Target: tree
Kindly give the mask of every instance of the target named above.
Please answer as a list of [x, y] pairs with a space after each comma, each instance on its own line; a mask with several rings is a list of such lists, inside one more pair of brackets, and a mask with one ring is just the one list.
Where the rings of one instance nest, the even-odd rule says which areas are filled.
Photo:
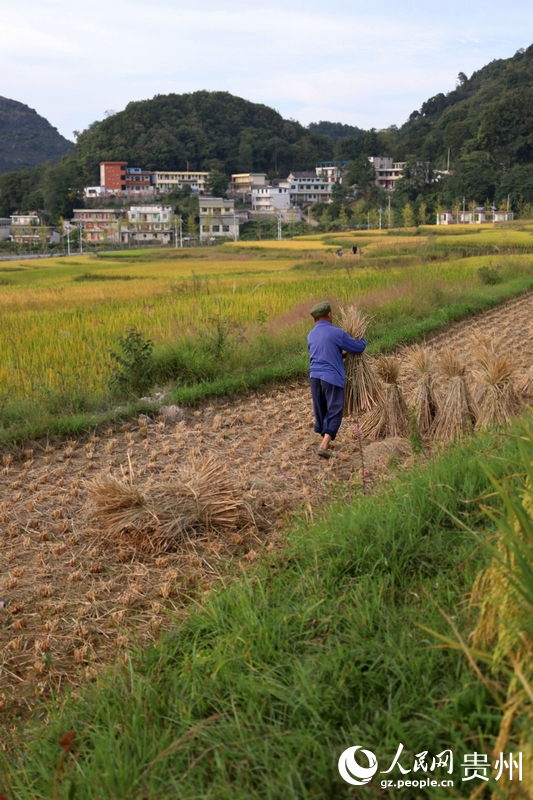
[[209, 196], [216, 197], [225, 197], [228, 188], [229, 180], [225, 173], [217, 169], [214, 169], [210, 171], [206, 184], [206, 192]]
[[419, 206], [418, 213], [418, 221], [419, 225], [426, 225], [428, 217], [427, 210], [427, 205], [425, 202], [421, 202]]
[[348, 226], [348, 216], [346, 206], [342, 204], [338, 217], [341, 230], [347, 230]]
[[198, 234], [198, 225], [196, 221], [196, 217], [192, 214], [187, 216], [185, 224], [185, 229], [187, 237], [191, 240], [195, 239]]
[[468, 78], [464, 72], [459, 72], [457, 78], [457, 83], [461, 86], [468, 81]]
[[408, 201], [404, 206], [402, 210], [402, 217], [403, 227], [408, 228], [415, 226], [415, 216], [411, 205]]

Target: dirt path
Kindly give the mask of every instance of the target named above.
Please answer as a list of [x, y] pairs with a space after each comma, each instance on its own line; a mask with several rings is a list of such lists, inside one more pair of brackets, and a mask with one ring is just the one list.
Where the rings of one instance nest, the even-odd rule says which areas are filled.
[[[168, 622], [167, 609], [185, 613], [190, 596], [202, 597], [220, 576], [254, 561], [263, 545], [270, 549], [291, 512], [310, 516], [328, 498], [350, 495], [357, 491], [359, 458], [353, 423], [344, 421], [335, 448], [336, 457], [327, 463], [317, 457], [311, 405], [307, 380], [227, 402], [213, 403], [193, 412], [178, 412], [176, 418], [142, 419], [79, 442], [39, 443], [18, 453], [4, 453], [0, 482], [0, 598], [8, 603], [0, 612], [0, 709], [4, 702], [11, 715], [29, 710], [38, 696], [66, 682], [81, 681], [118, 656], [126, 659], [130, 642], [149, 643]], [[224, 538], [213, 536], [185, 545], [179, 552], [141, 556], [130, 548], [96, 537], [86, 485], [105, 473], [132, 477], [136, 484], [169, 482], [193, 455], [214, 454], [229, 474], [239, 496], [271, 522], [259, 531], [244, 529]], [[468, 362], [470, 335], [479, 331], [501, 337], [520, 375], [533, 364], [533, 294], [457, 325], [432, 339], [429, 346], [436, 353], [449, 344]], [[366, 480], [373, 483], [385, 475], [390, 456], [403, 460], [409, 457], [409, 444], [402, 440], [371, 445], [365, 449]], [[404, 374], [403, 387], [408, 390], [409, 378]]]

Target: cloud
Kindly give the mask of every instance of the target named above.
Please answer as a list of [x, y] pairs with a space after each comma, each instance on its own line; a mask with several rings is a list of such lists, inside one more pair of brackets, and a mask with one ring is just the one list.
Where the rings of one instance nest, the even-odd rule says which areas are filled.
[[266, 103], [306, 123], [321, 117], [377, 128], [400, 123], [430, 95], [451, 90], [458, 71], [470, 73], [494, 58], [511, 56], [519, 46], [528, 46], [523, 33], [533, 21], [533, 8], [524, 0], [505, 6], [495, 0], [486, 0], [482, 15], [477, 6], [455, 0], [439, 5], [413, 0], [401, 3], [385, 0], [371, 10], [363, 0], [330, 0], [329, 5], [315, 0], [265, 0], [246, 11], [239, 0], [204, 0], [196, 5], [184, 0], [113, 0], [96, 0], [75, 6], [65, 0], [28, 0], [22, 5], [11, 4], [2, 10], [0, 33], [0, 74], [10, 74], [9, 88], [0, 91], [35, 108], [69, 137], [73, 128], [84, 128], [108, 108], [123, 109], [128, 102], [170, 92], [182, 93], [202, 89], [230, 91], [253, 101]]

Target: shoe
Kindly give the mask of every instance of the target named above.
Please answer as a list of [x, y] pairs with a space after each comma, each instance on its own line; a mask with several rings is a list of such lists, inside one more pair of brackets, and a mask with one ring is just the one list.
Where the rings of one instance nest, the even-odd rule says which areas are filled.
[[329, 450], [325, 450], [318, 446], [317, 450], [317, 454], [321, 457], [326, 459], [330, 459], [333, 455]]

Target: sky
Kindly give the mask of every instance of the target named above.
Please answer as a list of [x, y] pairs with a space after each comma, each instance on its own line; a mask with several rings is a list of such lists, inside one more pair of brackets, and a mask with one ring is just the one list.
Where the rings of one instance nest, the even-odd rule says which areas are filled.
[[530, 0], [487, 0], [482, 4], [454, 0], [438, 3], [417, 0], [382, 0], [377, 5], [358, 0], [264, 0], [247, 4], [242, 0], [88, 0], [82, 4], [64, 0], [27, 0], [19, 4], [3, 1], [0, 8], [0, 95], [23, 102], [48, 119], [67, 139], [111, 111], [120, 111], [131, 101], [147, 99], [159, 94], [191, 92], [202, 89], [227, 91], [251, 101], [267, 104], [286, 117], [305, 123], [327, 120], [378, 129], [400, 124], [430, 96], [453, 90], [458, 72], [469, 75], [494, 59], [508, 57], [533, 43], [533, 5]]

